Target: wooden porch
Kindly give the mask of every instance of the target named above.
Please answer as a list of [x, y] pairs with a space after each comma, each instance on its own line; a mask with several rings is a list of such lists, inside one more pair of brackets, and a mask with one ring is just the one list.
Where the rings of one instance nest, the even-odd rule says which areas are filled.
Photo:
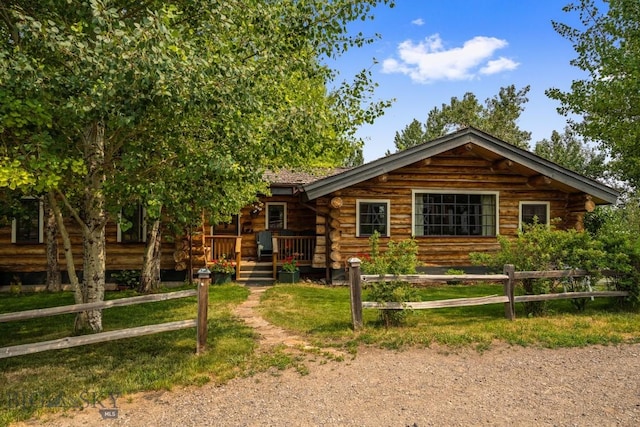
[[270, 278], [276, 281], [278, 270], [286, 260], [295, 259], [298, 267], [311, 266], [316, 244], [316, 236], [310, 235], [275, 235], [271, 236], [272, 250], [264, 252], [260, 258], [253, 256], [244, 256], [242, 250], [243, 237], [230, 235], [203, 235], [203, 252], [207, 268], [211, 268], [216, 260], [223, 258], [234, 261], [236, 269], [236, 281], [250, 281], [251, 277], [242, 276], [243, 269], [248, 270], [262, 269], [262, 271], [270, 271]]

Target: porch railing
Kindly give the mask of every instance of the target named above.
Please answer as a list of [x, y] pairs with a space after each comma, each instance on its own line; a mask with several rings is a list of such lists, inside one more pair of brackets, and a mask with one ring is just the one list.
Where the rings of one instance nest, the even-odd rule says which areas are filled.
[[298, 266], [310, 266], [315, 252], [316, 236], [273, 236], [273, 277], [276, 278], [278, 267], [289, 258], [295, 258]]
[[238, 236], [222, 235], [204, 235], [204, 252], [206, 265], [209, 266], [213, 264], [214, 260], [217, 260], [223, 257], [229, 260], [234, 260], [236, 263], [236, 272], [239, 272], [241, 267], [241, 244], [242, 238]]

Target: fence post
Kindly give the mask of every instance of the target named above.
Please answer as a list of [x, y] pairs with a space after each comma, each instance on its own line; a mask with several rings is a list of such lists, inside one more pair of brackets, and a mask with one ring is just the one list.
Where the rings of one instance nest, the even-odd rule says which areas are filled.
[[362, 310], [362, 305], [360, 269], [361, 260], [357, 258], [350, 258], [348, 262], [350, 267], [349, 270], [350, 296], [353, 328], [355, 331], [362, 329], [363, 325]]
[[211, 277], [211, 273], [207, 268], [203, 268], [198, 271], [199, 284], [198, 282], [198, 300], [197, 323], [197, 339], [196, 354], [201, 354], [206, 350], [207, 333], [209, 288]]
[[504, 274], [508, 276], [508, 279], [504, 283], [504, 291], [509, 300], [505, 305], [505, 315], [507, 319], [511, 320], [515, 320], [515, 301], [514, 297], [515, 277], [515, 266], [511, 264], [504, 265]]

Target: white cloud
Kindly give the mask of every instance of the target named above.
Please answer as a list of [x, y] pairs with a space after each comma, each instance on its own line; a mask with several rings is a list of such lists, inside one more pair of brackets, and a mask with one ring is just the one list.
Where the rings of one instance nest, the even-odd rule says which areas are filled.
[[492, 37], [477, 36], [467, 41], [460, 47], [445, 49], [444, 44], [439, 34], [434, 34], [417, 43], [407, 40], [398, 45], [397, 53], [399, 58], [389, 58], [383, 61], [382, 72], [387, 73], [399, 73], [407, 75], [415, 82], [428, 83], [439, 80], [468, 80], [476, 77], [477, 73], [488, 74], [494, 74], [502, 71], [515, 69], [519, 64], [507, 58], [502, 57], [496, 60], [489, 60], [497, 50], [505, 47], [509, 44], [504, 40]]
[[411, 20], [411, 24], [418, 26], [420, 26], [424, 25], [424, 20], [421, 18], [419, 18], [412, 21]]
[[501, 57], [496, 60], [491, 60], [487, 62], [486, 66], [483, 67], [478, 71], [482, 74], [490, 75], [499, 73], [503, 71], [510, 71], [516, 69], [520, 64], [508, 58]]

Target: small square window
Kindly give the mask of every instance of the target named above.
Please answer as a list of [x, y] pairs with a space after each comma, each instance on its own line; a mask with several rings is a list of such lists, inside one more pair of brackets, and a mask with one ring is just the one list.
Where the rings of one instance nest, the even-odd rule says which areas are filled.
[[358, 236], [371, 236], [376, 231], [382, 236], [389, 236], [390, 219], [389, 210], [389, 201], [366, 200], [368, 201], [358, 201], [357, 206]]
[[520, 227], [522, 228], [523, 225], [528, 225], [532, 224], [537, 221], [538, 224], [542, 224], [549, 225], [549, 202], [520, 202]]

